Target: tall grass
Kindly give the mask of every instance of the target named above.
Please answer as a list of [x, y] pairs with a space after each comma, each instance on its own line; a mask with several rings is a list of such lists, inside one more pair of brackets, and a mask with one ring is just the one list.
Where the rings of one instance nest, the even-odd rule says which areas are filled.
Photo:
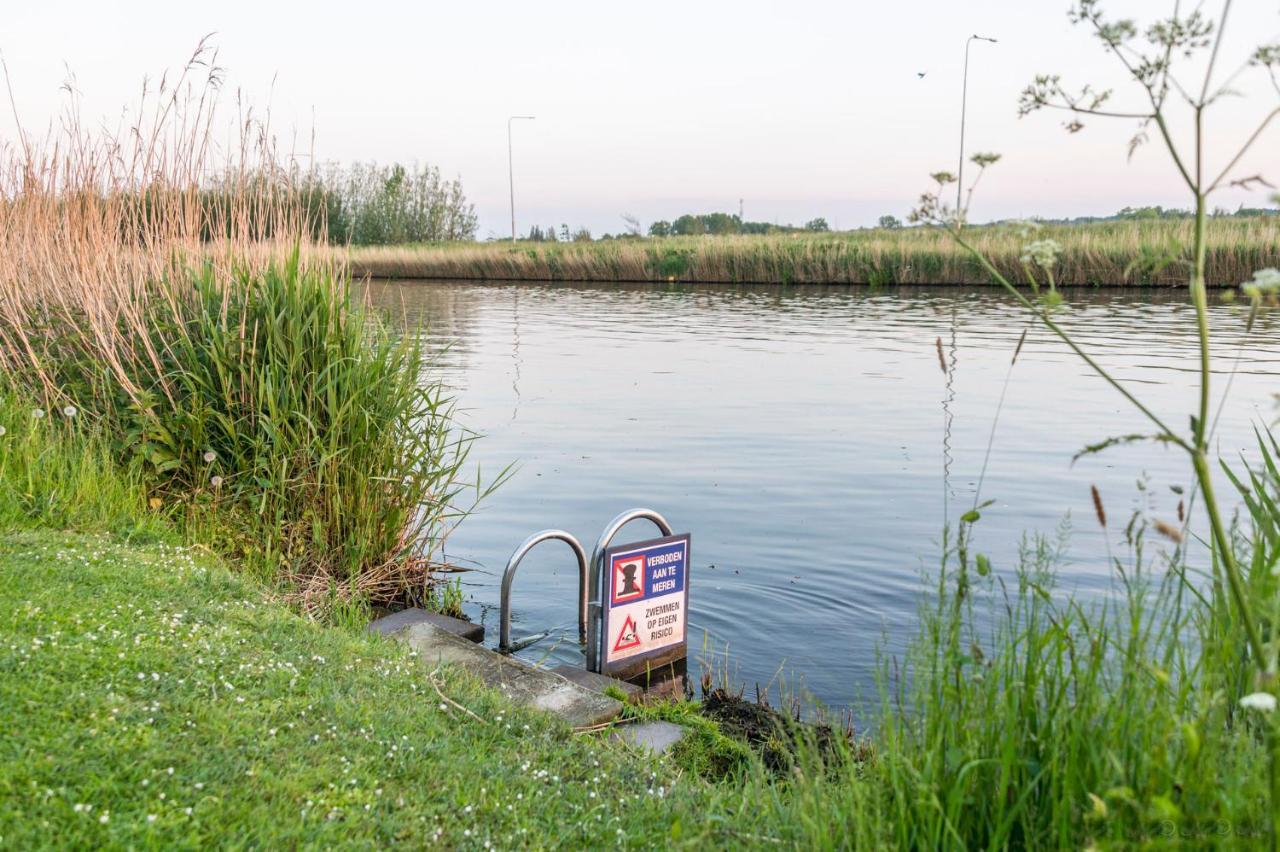
[[142, 476], [119, 464], [108, 439], [91, 423], [84, 422], [80, 412], [72, 408], [46, 411], [9, 389], [0, 393], [0, 526], [6, 529], [44, 527], [117, 533], [131, 538], [158, 534], [166, 528], [164, 516], [147, 509], [147, 489]]
[[[458, 244], [352, 248], [348, 256], [356, 276], [549, 281], [677, 281], [891, 285], [896, 284], [991, 284], [990, 274], [965, 250], [934, 229], [916, 228], [817, 235], [682, 237], [578, 243]], [[1058, 282], [1064, 285], [1113, 286], [1122, 284], [1172, 286], [1185, 281], [1188, 259], [1178, 246], [1189, 244], [1195, 222], [1168, 220], [1149, 222], [1115, 222], [1045, 227], [1041, 233], [1063, 245]], [[1206, 256], [1208, 280], [1217, 286], [1234, 286], [1262, 267], [1280, 264], [1280, 216], [1243, 219], [1217, 218], [1208, 222]], [[966, 230], [974, 244], [1009, 280], [1023, 280], [1023, 242], [1014, 227], [988, 226]]]
[[144, 97], [140, 124], [119, 135], [83, 129], [73, 108], [56, 134], [0, 151], [0, 372], [8, 385], [50, 412], [74, 405], [104, 443], [97, 445], [148, 489], [148, 503], [183, 521], [188, 532], [242, 559], [313, 610], [350, 602], [423, 597], [438, 546], [460, 516], [461, 471], [471, 439], [453, 426], [451, 401], [432, 378], [419, 335], [392, 336], [370, 309], [351, 298], [349, 278], [339, 264], [302, 261], [319, 247], [309, 236], [317, 230], [293, 182], [295, 170], [280, 159], [267, 121], [243, 120], [231, 155], [219, 162], [211, 153], [220, 72], [214, 55], [203, 46], [176, 81]]

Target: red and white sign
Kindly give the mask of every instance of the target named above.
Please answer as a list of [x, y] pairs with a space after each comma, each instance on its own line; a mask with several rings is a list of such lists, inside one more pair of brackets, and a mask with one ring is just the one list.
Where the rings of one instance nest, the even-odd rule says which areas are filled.
[[682, 658], [686, 653], [687, 623], [689, 535], [682, 535], [613, 548], [606, 552], [607, 585], [602, 623], [601, 650], [602, 672], [625, 677], [644, 671], [645, 666]]
[[613, 562], [612, 603], [616, 605], [645, 597], [645, 559], [643, 554], [627, 558], [621, 557], [615, 558]]
[[619, 631], [619, 634], [613, 646], [613, 652], [616, 653], [640, 647], [642, 643], [634, 620], [630, 615], [624, 621]]

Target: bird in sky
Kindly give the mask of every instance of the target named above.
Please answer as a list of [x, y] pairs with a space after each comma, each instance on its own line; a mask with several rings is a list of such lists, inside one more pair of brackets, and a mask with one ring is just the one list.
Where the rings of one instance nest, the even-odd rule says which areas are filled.
[[917, 72], [918, 79], [922, 79], [926, 76], [927, 72]]

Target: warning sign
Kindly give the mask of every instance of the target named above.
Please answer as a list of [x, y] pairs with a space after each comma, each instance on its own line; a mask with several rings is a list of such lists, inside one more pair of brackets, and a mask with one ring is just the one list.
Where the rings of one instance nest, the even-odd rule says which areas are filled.
[[645, 558], [642, 554], [634, 557], [618, 558], [613, 561], [614, 576], [612, 585], [613, 591], [612, 602], [616, 604], [644, 597], [644, 576]]
[[686, 657], [687, 629], [688, 567], [691, 537], [687, 534], [612, 548], [605, 552], [607, 586], [601, 628], [602, 672], [628, 678], [648, 668]]
[[617, 640], [614, 644], [613, 651], [615, 652], [624, 651], [634, 647], [639, 647], [641, 643], [637, 629], [633, 618], [629, 615], [624, 621], [620, 629]]

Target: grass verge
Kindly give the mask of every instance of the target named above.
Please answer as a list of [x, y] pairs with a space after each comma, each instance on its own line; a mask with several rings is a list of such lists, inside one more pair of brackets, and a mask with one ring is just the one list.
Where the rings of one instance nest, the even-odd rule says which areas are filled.
[[11, 733], [0, 744], [0, 844], [8, 848], [68, 847], [357, 846], [594, 846], [604, 842], [658, 846], [677, 818], [666, 799], [674, 772], [659, 763], [657, 775], [622, 749], [605, 749], [542, 714], [525, 713], [449, 671], [437, 676], [442, 689], [485, 721], [471, 720], [440, 699], [412, 652], [384, 640], [317, 626], [264, 597], [261, 587], [228, 571], [206, 554], [169, 544], [129, 545], [113, 538], [28, 530], [7, 536], [0, 545], [0, 724]]

